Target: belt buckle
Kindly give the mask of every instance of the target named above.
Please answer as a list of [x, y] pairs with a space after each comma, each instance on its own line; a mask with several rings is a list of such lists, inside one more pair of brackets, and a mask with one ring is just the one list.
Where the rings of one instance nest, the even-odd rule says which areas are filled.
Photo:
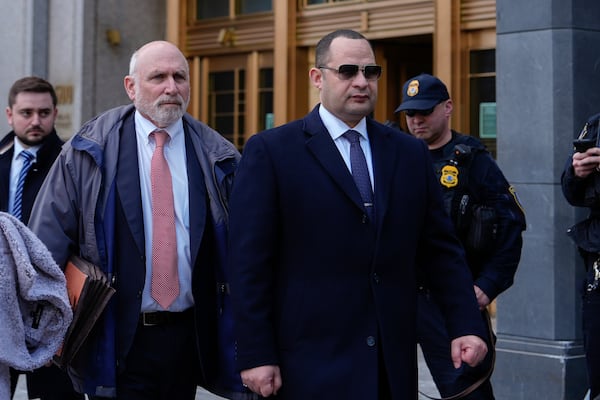
[[154, 323], [151, 323], [146, 321], [146, 316], [152, 314], [150, 313], [144, 313], [146, 312], [142, 313], [142, 325], [145, 326], [155, 326], [158, 324]]

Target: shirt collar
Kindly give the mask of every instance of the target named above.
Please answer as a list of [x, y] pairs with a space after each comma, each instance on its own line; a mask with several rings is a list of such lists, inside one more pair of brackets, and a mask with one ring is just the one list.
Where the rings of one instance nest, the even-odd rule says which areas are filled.
[[27, 150], [29, 152], [35, 156], [33, 157], [37, 157], [37, 153], [40, 148], [41, 148], [41, 144], [36, 145], [25, 148], [23, 144], [17, 136], [15, 134], [14, 141], [14, 150], [13, 159], [16, 159], [20, 154], [23, 150]]
[[149, 140], [149, 136], [154, 130], [161, 129], [167, 131], [170, 137], [171, 141], [179, 135], [183, 133], [183, 125], [182, 118], [180, 118], [175, 122], [165, 128], [160, 128], [156, 127], [153, 123], [146, 118], [136, 109], [135, 116], [135, 123], [136, 131], [141, 138], [145, 138], [147, 144]]
[[367, 130], [366, 125], [366, 119], [364, 116], [357, 125], [351, 128], [345, 123], [338, 118], [329, 111], [321, 104], [319, 108], [319, 114], [326, 128], [330, 134], [333, 140], [337, 139], [350, 129], [357, 131], [364, 139], [368, 140]]

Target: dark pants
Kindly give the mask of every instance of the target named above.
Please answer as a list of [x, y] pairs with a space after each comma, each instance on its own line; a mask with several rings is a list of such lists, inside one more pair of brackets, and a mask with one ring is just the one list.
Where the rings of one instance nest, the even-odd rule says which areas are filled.
[[[489, 350], [483, 362], [475, 367], [471, 367], [464, 363], [459, 369], [454, 368], [451, 358], [450, 350], [451, 342], [446, 330], [444, 317], [434, 300], [427, 291], [420, 291], [418, 298], [417, 337], [426, 362], [437, 388], [443, 397], [448, 397], [459, 393], [477, 381], [488, 372], [493, 361], [491, 339], [486, 340]], [[475, 390], [462, 399], [475, 400], [493, 400], [494, 396], [489, 378]], [[482, 317], [487, 322], [487, 318], [482, 313]]]
[[215, 391], [215, 395], [216, 394], [229, 400], [257, 400], [262, 399], [264, 398], [255, 393], [251, 392], [243, 392], [221, 391]]
[[582, 314], [583, 330], [584, 348], [586, 356], [587, 371], [588, 375], [588, 380], [590, 388], [590, 398], [600, 395], [600, 289], [590, 292], [585, 292], [584, 288], [582, 303]]
[[74, 390], [71, 382], [66, 372], [63, 371], [54, 365], [42, 367], [31, 372], [20, 372], [16, 371], [11, 368], [11, 395], [15, 393], [16, 387], [20, 373], [26, 374], [26, 378], [28, 398], [32, 399], [49, 400], [84, 400], [84, 395], [78, 393]]
[[[595, 284], [595, 275], [593, 265], [598, 258], [598, 254], [581, 251], [586, 269], [586, 275], [580, 288], [582, 299], [582, 329], [586, 359], [586, 363], [590, 393], [590, 398], [595, 400], [595, 397], [600, 395], [600, 287], [597, 281]], [[592, 286], [588, 292], [588, 284]]]
[[[117, 375], [117, 399], [122, 400], [194, 400], [197, 388], [197, 381], [200, 373], [195, 338], [195, 330], [193, 318], [193, 313], [189, 313], [189, 317], [175, 322], [151, 326], [139, 325], [131, 348], [126, 360], [125, 370]], [[90, 400], [102, 398], [90, 396]]]
[[52, 365], [53, 366], [43, 367], [32, 372], [27, 372], [27, 381], [28, 395], [30, 399], [39, 398], [42, 400], [82, 400], [85, 398], [83, 394], [76, 393], [70, 379], [65, 371], [61, 370], [56, 366]]
[[22, 373], [12, 368], [9, 368], [10, 374], [11, 394], [11, 399], [16, 391], [16, 387], [18, 383], [19, 375]]

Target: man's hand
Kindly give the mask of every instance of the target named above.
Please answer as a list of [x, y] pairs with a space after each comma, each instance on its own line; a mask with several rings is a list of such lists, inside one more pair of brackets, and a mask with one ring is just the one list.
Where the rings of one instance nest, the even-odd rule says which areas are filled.
[[451, 357], [455, 368], [459, 368], [462, 362], [466, 362], [469, 366], [473, 367], [479, 364], [485, 357], [487, 353], [487, 345], [480, 337], [472, 335], [468, 335], [466, 336], [458, 337], [451, 342]]
[[595, 171], [600, 171], [600, 148], [594, 147], [590, 149], [583, 153], [575, 152], [573, 155], [573, 160], [572, 165], [574, 169], [575, 176], [582, 178], [586, 177]]
[[474, 288], [479, 308], [482, 312], [490, 303], [490, 299], [489, 298], [478, 286], [474, 285]]
[[264, 397], [267, 397], [272, 395], [276, 395], [282, 384], [282, 381], [279, 367], [275, 365], [267, 365], [241, 371], [241, 375], [242, 383], [252, 391]]

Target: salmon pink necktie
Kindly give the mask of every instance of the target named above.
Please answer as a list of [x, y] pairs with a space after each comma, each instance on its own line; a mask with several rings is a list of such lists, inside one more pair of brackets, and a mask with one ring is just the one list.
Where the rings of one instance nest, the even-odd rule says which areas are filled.
[[152, 228], [152, 262], [151, 297], [162, 307], [167, 310], [179, 294], [179, 285], [177, 265], [177, 249], [172, 181], [170, 170], [164, 155], [164, 146], [170, 137], [165, 130], [157, 130], [150, 134], [155, 138], [156, 147], [151, 162]]

